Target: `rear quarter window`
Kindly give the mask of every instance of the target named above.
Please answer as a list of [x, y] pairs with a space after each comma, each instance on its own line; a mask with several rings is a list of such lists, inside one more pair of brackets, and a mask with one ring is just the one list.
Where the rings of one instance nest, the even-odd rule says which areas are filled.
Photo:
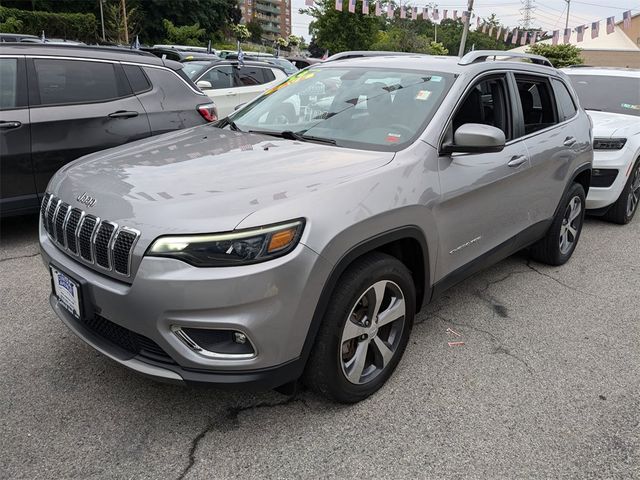
[[123, 65], [123, 68], [129, 82], [134, 93], [141, 93], [147, 91], [151, 89], [151, 84], [148, 79], [141, 67], [134, 65]]
[[568, 120], [574, 117], [577, 112], [577, 108], [570, 93], [569, 92], [565, 84], [561, 81], [554, 79], [552, 79], [553, 88], [555, 92], [556, 99], [559, 109], [559, 115], [564, 120]]

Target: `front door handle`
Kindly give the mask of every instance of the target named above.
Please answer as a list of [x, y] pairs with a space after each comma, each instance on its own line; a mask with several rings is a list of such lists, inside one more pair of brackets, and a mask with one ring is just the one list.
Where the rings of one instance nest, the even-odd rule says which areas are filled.
[[109, 114], [108, 116], [111, 118], [131, 118], [136, 117], [140, 114], [136, 111], [127, 111], [121, 110]]
[[576, 143], [576, 139], [574, 137], [570, 136], [566, 138], [563, 143], [565, 147], [566, 146], [569, 147], [575, 144]]
[[22, 124], [21, 122], [17, 121], [0, 121], [0, 129], [12, 129], [19, 128]]
[[515, 156], [511, 158], [507, 165], [510, 167], [518, 167], [527, 162], [527, 158], [524, 154], [520, 156]]

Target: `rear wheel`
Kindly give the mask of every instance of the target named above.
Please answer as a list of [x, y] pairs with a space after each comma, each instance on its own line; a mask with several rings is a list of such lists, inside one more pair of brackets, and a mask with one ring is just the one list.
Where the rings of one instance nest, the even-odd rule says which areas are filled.
[[604, 219], [622, 225], [629, 223], [633, 218], [637, 210], [640, 203], [640, 157], [634, 166], [623, 191], [617, 201], [611, 207], [604, 216]]
[[305, 383], [315, 391], [339, 402], [352, 403], [365, 399], [379, 389], [392, 374], [404, 352], [412, 326], [415, 312], [415, 289], [411, 275], [407, 268], [395, 258], [381, 253], [375, 253], [355, 262], [342, 276], [333, 293], [315, 342], [304, 376]]
[[550, 265], [558, 266], [567, 262], [571, 257], [577, 245], [583, 225], [585, 212], [585, 193], [582, 185], [575, 183], [564, 196], [558, 212], [544, 238], [531, 247], [531, 255], [534, 260]]

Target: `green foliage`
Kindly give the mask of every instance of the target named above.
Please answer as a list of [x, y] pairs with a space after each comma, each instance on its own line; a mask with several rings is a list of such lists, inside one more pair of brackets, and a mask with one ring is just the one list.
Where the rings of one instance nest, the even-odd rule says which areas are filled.
[[231, 25], [230, 29], [236, 39], [240, 41], [246, 40], [250, 38], [251, 34], [248, 29], [246, 25], [242, 24], [234, 24], [236, 25]]
[[176, 27], [170, 20], [163, 19], [163, 23], [166, 33], [166, 43], [178, 45], [203, 46], [203, 39], [206, 33], [205, 29], [200, 27], [198, 23]]
[[288, 45], [288, 40], [282, 37], [278, 37], [276, 40], [277, 47], [278, 46], [283, 47], [287, 47]]
[[384, 19], [371, 15], [362, 15], [362, 0], [356, 0], [356, 14], [347, 12], [347, 1], [344, 2], [344, 11], [335, 11], [335, 0], [316, 0], [314, 5], [300, 11], [306, 13], [314, 18], [309, 27], [310, 31], [314, 38], [314, 43], [323, 50], [328, 49], [332, 54], [347, 50], [368, 50], [377, 39], [378, 31], [384, 26]]
[[7, 33], [22, 33], [23, 29], [23, 21], [18, 20], [14, 17], [7, 17], [5, 21], [0, 23], [0, 32]]
[[293, 47], [297, 46], [301, 44], [302, 40], [301, 38], [295, 35], [291, 34], [292, 35], [289, 35], [287, 39], [287, 43], [288, 45]]
[[435, 55], [448, 55], [449, 51], [447, 48], [445, 48], [443, 44], [439, 42], [432, 41], [429, 46], [430, 50], [430, 54]]
[[5, 25], [10, 22], [14, 27], [21, 21], [20, 33], [36, 35], [40, 35], [44, 30], [46, 36], [52, 38], [59, 38], [92, 42], [96, 40], [97, 24], [96, 17], [92, 14], [68, 13], [52, 13], [41, 11], [31, 11], [9, 8], [0, 6], [0, 24]]
[[250, 33], [250, 38], [252, 42], [260, 43], [262, 38], [263, 33], [263, 29], [259, 22], [252, 21], [245, 24], [247, 28]]
[[559, 68], [575, 65], [579, 65], [585, 63], [581, 55], [581, 49], [571, 44], [560, 44], [556, 45], [540, 43], [529, 46], [528, 53], [544, 56], [552, 63], [554, 67]]
[[125, 33], [125, 25], [123, 12], [119, 3], [104, 4], [105, 33], [107, 41], [117, 44], [126, 44], [131, 42], [134, 36], [139, 32], [140, 18], [139, 11], [135, 7], [127, 9], [127, 23], [128, 37]]

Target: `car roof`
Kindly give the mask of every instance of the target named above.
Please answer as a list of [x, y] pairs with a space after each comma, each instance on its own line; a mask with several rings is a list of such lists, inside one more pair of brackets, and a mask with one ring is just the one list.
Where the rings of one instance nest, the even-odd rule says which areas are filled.
[[640, 69], [625, 68], [619, 67], [590, 67], [586, 66], [584, 67], [580, 67], [564, 68], [560, 70], [568, 75], [590, 75], [609, 76], [635, 78], [640, 78]]
[[[222, 65], [238, 65], [238, 59], [221, 59], [217, 60], [213, 59], [214, 60], [196, 60], [192, 62], [187, 62], [190, 63], [207, 64], [207, 66]], [[243, 62], [245, 66], [259, 66], [264, 67], [282, 69], [276, 65], [263, 61], [250, 60], [246, 60]]]
[[[402, 70], [416, 70], [437, 71], [458, 74], [483, 71], [500, 70], [507, 68], [515, 70], [524, 70], [546, 74], [558, 75], [558, 70], [548, 66], [514, 60], [493, 60], [465, 62], [458, 57], [450, 56], [439, 56], [423, 54], [413, 54], [389, 52], [385, 55], [380, 55], [376, 51], [374, 56], [364, 56], [314, 64], [313, 67], [328, 68], [343, 66], [348, 66], [372, 68], [388, 68]], [[504, 52], [504, 57], [509, 57], [509, 53]]]
[[22, 55], [36, 55], [57, 56], [98, 59], [116, 61], [132, 61], [151, 65], [170, 66], [167, 61], [163, 62], [163, 60], [148, 52], [140, 50], [133, 50], [122, 47], [98, 46], [51, 44], [21, 43], [3, 43], [0, 52], [5, 55], [9, 54]]

